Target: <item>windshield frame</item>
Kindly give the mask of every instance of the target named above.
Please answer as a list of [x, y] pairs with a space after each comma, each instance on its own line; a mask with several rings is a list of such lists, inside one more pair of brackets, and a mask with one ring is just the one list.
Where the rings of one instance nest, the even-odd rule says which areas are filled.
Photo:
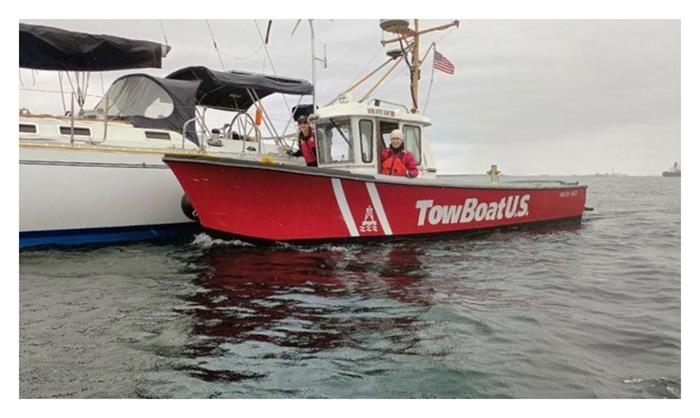
[[[354, 133], [356, 120], [352, 117], [342, 118], [343, 119], [334, 118], [330, 118], [315, 122], [314, 128], [318, 145], [317, 150], [317, 156], [319, 165], [353, 165], [357, 164], [356, 160], [355, 137]], [[347, 158], [343, 160], [333, 160], [333, 140], [337, 138], [342, 138], [342, 144], [347, 148]], [[325, 133], [321, 134], [329, 127], [332, 129], [333, 134], [329, 141]], [[343, 132], [342, 128], [347, 128], [347, 132]], [[328, 159], [326, 156], [325, 152], [327, 152]], [[328, 147], [326, 151], [325, 147]]]
[[[106, 115], [108, 119], [121, 119], [135, 117], [139, 117], [154, 120], [165, 120], [170, 118], [176, 112], [177, 104], [175, 99], [167, 89], [155, 80], [150, 77], [137, 75], [130, 75], [115, 80], [104, 95], [92, 110], [97, 114]], [[155, 92], [155, 95], [146, 96], [146, 98], [154, 98], [145, 106], [141, 106], [142, 112], [135, 112], [131, 111], [127, 112], [120, 108], [117, 113], [109, 113], [118, 102], [126, 103], [130, 103], [130, 110], [137, 109], [139, 105], [133, 103], [137, 102], [134, 98], [144, 94], [143, 86], [147, 86], [152, 89], [151, 93]], [[161, 97], [166, 97], [169, 102], [160, 102], [169, 106], [169, 114], [156, 117], [148, 115], [146, 111]]]

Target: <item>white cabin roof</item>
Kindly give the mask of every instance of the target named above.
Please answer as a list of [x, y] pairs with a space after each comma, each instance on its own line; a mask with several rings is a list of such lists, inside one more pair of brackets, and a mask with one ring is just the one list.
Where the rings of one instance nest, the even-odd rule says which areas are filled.
[[365, 103], [357, 102], [352, 102], [348, 103], [336, 103], [320, 108], [316, 112], [320, 119], [347, 117], [351, 117], [355, 116], [362, 117], [380, 117], [384, 119], [394, 119], [398, 121], [402, 121], [415, 123], [427, 126], [431, 125], [430, 119], [420, 114], [413, 114], [408, 112], [402, 108], [396, 107], [380, 107]]

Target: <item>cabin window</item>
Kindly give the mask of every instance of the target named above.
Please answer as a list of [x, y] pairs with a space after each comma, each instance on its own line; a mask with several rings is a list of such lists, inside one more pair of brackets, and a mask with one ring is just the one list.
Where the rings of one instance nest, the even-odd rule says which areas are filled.
[[395, 122], [381, 121], [380, 120], [379, 125], [380, 134], [384, 148], [388, 148], [390, 145], [390, 135], [392, 131], [399, 128], [399, 124]]
[[114, 82], [105, 95], [94, 109], [99, 113], [104, 114], [104, 107], [108, 106], [108, 116], [117, 118], [121, 117], [140, 116], [155, 119], [161, 119], [169, 117], [175, 108], [170, 96], [163, 88], [150, 78], [144, 77], [125, 77]]
[[[91, 132], [89, 128], [81, 127], [73, 127], [73, 135], [76, 136], [90, 136]], [[61, 135], [71, 136], [71, 127], [69, 126], [60, 126], [59, 129]]]
[[354, 151], [350, 120], [339, 120], [331, 119], [327, 122], [319, 123], [316, 127], [318, 146], [318, 152], [319, 162], [322, 164], [345, 163], [354, 161]]
[[420, 127], [411, 125], [403, 125], [404, 142], [405, 148], [413, 154], [416, 161], [416, 165], [421, 165], [421, 132]]
[[37, 132], [37, 125], [33, 124], [29, 124], [21, 123], [19, 125], [19, 132], [22, 133], [27, 133], [36, 134]]
[[146, 138], [150, 139], [169, 140], [171, 139], [169, 133], [165, 132], [155, 131], [145, 131], [145, 134]]
[[360, 120], [359, 124], [360, 132], [360, 141], [362, 161], [368, 163], [372, 162], [373, 158], [373, 151], [374, 147], [373, 140], [373, 135], [374, 131], [373, 122], [370, 120]]

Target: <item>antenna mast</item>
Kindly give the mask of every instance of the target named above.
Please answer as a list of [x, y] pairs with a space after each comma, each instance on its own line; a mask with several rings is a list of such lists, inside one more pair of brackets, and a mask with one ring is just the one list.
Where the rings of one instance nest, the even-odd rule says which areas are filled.
[[[311, 72], [312, 84], [314, 88], [312, 96], [313, 104], [313, 110], [315, 111], [316, 100], [317, 96], [317, 87], [316, 89], [317, 80], [316, 76], [317, 72], [316, 66], [316, 62], [319, 61], [323, 63], [323, 69], [327, 68], [326, 48], [324, 43], [324, 55], [323, 59], [316, 57], [315, 39], [315, 35], [314, 24], [313, 19], [308, 19], [310, 30], [310, 38], [311, 60]], [[298, 19], [292, 31], [291, 35], [293, 36], [302, 20], [303, 19]]]
[[311, 53], [312, 80], [313, 89], [312, 98], [312, 112], [315, 112], [316, 100], [317, 95], [316, 92], [316, 60], [317, 60], [315, 52], [315, 33], [314, 28], [313, 19], [309, 19], [310, 31]]
[[420, 36], [432, 32], [440, 30], [444, 30], [454, 26], [459, 26], [459, 21], [455, 20], [450, 23], [436, 26], [428, 29], [420, 30], [418, 18], [413, 20], [413, 28], [411, 28], [408, 20], [400, 19], [385, 19], [380, 21], [380, 27], [385, 31], [399, 35], [392, 39], [386, 40], [382, 40], [381, 44], [385, 46], [390, 43], [397, 42], [401, 44], [405, 41], [409, 46], [411, 54], [411, 62], [409, 66], [411, 77], [410, 88], [412, 103], [411, 113], [418, 113], [418, 102], [420, 71], [420, 67], [424, 61], [420, 57]]

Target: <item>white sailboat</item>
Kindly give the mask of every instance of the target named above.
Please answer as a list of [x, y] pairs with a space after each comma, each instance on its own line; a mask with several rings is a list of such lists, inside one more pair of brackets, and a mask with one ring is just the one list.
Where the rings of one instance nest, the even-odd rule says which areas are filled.
[[[83, 109], [80, 91], [71, 93], [71, 110], [68, 115], [33, 114], [31, 109], [21, 109], [19, 117], [20, 219], [20, 248], [50, 245], [72, 245], [168, 238], [193, 231], [199, 226], [192, 208], [183, 199], [184, 191], [162, 160], [164, 153], [230, 154], [245, 159], [259, 159], [260, 155], [287, 147], [284, 136], [275, 134], [273, 139], [262, 138], [260, 126], [271, 122], [260, 100], [274, 92], [309, 96], [314, 88], [307, 82], [248, 73], [215, 71], [200, 67], [188, 67], [163, 78], [142, 74], [130, 74], [115, 81], [94, 109]], [[160, 67], [168, 48], [157, 43], [73, 32], [48, 27], [20, 24], [20, 67], [56, 71], [104, 71], [112, 69]], [[234, 112], [231, 122], [218, 129], [208, 127], [205, 118], [207, 108], [230, 110], [252, 107], [258, 111], [253, 116], [246, 112]]]

